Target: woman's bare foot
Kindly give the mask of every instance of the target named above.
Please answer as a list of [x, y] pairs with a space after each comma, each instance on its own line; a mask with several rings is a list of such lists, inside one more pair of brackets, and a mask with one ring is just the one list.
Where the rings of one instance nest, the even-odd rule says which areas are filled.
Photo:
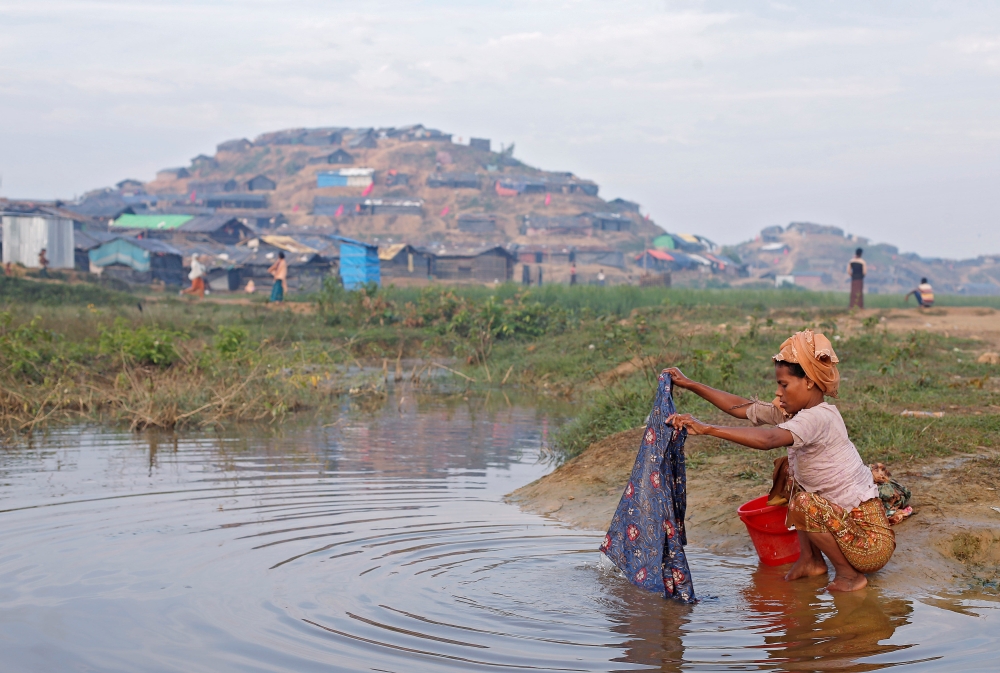
[[827, 586], [827, 590], [831, 592], [841, 591], [842, 592], [848, 592], [860, 590], [867, 586], [867, 579], [865, 575], [861, 573], [857, 573], [852, 577], [843, 575], [839, 573], [835, 576], [835, 580]]
[[807, 559], [800, 557], [789, 570], [784, 577], [785, 581], [791, 581], [806, 577], [810, 577], [828, 574], [828, 569], [825, 562], [820, 558], [814, 557]]

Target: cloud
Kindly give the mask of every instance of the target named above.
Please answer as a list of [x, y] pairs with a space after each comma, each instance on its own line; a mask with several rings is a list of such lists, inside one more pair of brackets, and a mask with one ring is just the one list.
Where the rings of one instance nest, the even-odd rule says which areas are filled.
[[[396, 125], [416, 122], [517, 144], [520, 157], [544, 167], [564, 169], [599, 180], [604, 194], [638, 199], [661, 222], [729, 242], [750, 236], [771, 218], [837, 215], [847, 229], [887, 231], [924, 252], [950, 245], [948, 254], [971, 254], [988, 246], [1000, 251], [996, 204], [959, 184], [1000, 178], [996, 71], [1000, 66], [1000, 8], [951, 8], [945, 21], [929, 1], [891, 7], [860, 2], [783, 6], [776, 3], [528, 0], [346, 3], [315, 0], [8, 1], [0, 5], [0, 22], [9, 29], [0, 45], [0, 158], [7, 195], [64, 196], [178, 163], [226, 138], [304, 125]], [[945, 243], [919, 232], [932, 231], [950, 207], [952, 235]], [[908, 204], [906, 184], [921, 184], [920, 208]]]

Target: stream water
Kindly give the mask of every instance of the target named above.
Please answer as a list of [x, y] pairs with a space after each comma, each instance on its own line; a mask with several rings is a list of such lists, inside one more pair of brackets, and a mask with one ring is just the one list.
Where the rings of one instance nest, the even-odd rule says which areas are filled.
[[344, 408], [315, 423], [241, 434], [136, 435], [84, 427], [52, 432], [27, 444], [0, 448], [0, 671], [552, 671], [701, 670], [869, 671], [898, 666], [919, 671], [993, 671], [1000, 638], [999, 604], [987, 597], [889, 596], [874, 590], [832, 597], [816, 582], [787, 583], [751, 558], [715, 556], [691, 549], [691, 564], [701, 603], [685, 607], [636, 590], [601, 566], [596, 550], [603, 533], [578, 531], [503, 503], [503, 495], [552, 469], [537, 460], [551, 423], [561, 412], [488, 400], [430, 396], [391, 402], [375, 412]]

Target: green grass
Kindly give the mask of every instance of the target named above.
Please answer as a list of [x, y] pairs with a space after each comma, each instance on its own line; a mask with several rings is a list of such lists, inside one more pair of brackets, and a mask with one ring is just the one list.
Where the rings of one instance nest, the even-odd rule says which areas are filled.
[[[353, 386], [336, 380], [349, 364], [380, 368], [384, 358], [445, 359], [475, 382], [455, 377], [456, 384], [484, 392], [499, 385], [572, 401], [578, 414], [556, 434], [556, 446], [568, 457], [611, 433], [640, 425], [649, 411], [659, 367], [680, 366], [688, 376], [734, 393], [770, 399], [774, 387], [771, 357], [791, 331], [811, 326], [835, 337], [844, 380], [839, 402], [852, 437], [865, 458], [896, 461], [997, 443], [1000, 397], [991, 366], [974, 362], [981, 343], [926, 333], [900, 335], [884, 332], [875, 320], [850, 338], [838, 332], [837, 321], [848, 315], [845, 295], [787, 290], [761, 290], [545, 286], [527, 291], [519, 286], [405, 289], [389, 287], [372, 294], [328, 289], [316, 311], [299, 311], [256, 303], [199, 302], [167, 296], [145, 302], [140, 313], [136, 297], [93, 285], [44, 283], [3, 278], [0, 287], [0, 412], [8, 428], [36, 422], [60, 404], [74, 413], [149, 425], [171, 424], [171, 418], [202, 422], [265, 417], [281, 418], [295, 408], [326, 403], [317, 376], [337, 391]], [[682, 391], [677, 394], [678, 408], [716, 422], [727, 418], [699, 398]], [[615, 383], [597, 377], [636, 357], [646, 365]], [[946, 411], [945, 417], [934, 420], [899, 417], [902, 408]], [[211, 414], [185, 416], [205, 405], [213, 405]], [[242, 380], [253, 382], [224, 403]], [[715, 451], [736, 450], [717, 441]]]
[[138, 298], [128, 293], [105, 288], [95, 284], [87, 283], [70, 284], [51, 282], [38, 282], [12, 277], [0, 276], [0, 305], [9, 304], [37, 304], [47, 306], [82, 305], [109, 306], [123, 304], [133, 305]]
[[[503, 300], [527, 292], [532, 299], [546, 305], [557, 305], [565, 309], [577, 311], [588, 310], [595, 315], [627, 316], [633, 309], [653, 306], [674, 307], [726, 307], [759, 312], [780, 308], [843, 309], [848, 307], [848, 292], [816, 292], [792, 288], [774, 289], [747, 289], [731, 288], [709, 289], [681, 288], [641, 288], [633, 286], [586, 286], [546, 285], [528, 288], [512, 283], [507, 283], [496, 287], [476, 286], [448, 287], [450, 291], [474, 301], [483, 301], [491, 295]], [[936, 295], [936, 306], [977, 306], [1000, 308], [1000, 297], [983, 297], [952, 295]], [[907, 303], [902, 295], [865, 295], [866, 307], [881, 309], [915, 307], [913, 300]], [[417, 301], [422, 290], [417, 288], [398, 288], [390, 286], [384, 289], [385, 297], [397, 302]]]
[[[866, 461], [900, 461], [996, 445], [1000, 434], [1000, 389], [993, 380], [995, 366], [975, 363], [974, 352], [982, 346], [975, 342], [926, 333], [898, 335], [872, 330], [835, 343], [843, 379], [838, 404], [853, 441]], [[689, 377], [748, 398], [755, 395], [770, 401], [775, 386], [771, 358], [788, 332], [777, 327], [762, 326], [753, 333], [734, 334], [723, 331], [702, 335], [693, 341], [673, 340], [671, 352], [658, 355], [657, 366], [679, 366]], [[558, 432], [555, 443], [568, 456], [576, 455], [594, 441], [612, 433], [640, 425], [650, 409], [655, 383], [651, 375], [635, 375], [602, 391], [596, 391], [581, 409], [578, 416]], [[679, 389], [674, 396], [679, 410], [715, 423], [736, 424], [734, 420], [693, 394]], [[945, 416], [937, 419], [901, 417], [903, 409], [945, 411]], [[630, 347], [657, 355], [654, 343], [634, 340]], [[736, 449], [733, 445], [710, 439], [716, 450]]]

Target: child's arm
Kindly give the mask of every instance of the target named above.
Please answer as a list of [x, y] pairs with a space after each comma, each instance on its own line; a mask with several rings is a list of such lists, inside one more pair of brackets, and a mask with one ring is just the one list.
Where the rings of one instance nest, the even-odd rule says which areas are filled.
[[667, 424], [679, 429], [686, 429], [690, 435], [707, 435], [734, 442], [754, 449], [765, 450], [792, 445], [794, 441], [793, 435], [790, 431], [780, 428], [759, 428], [715, 426], [706, 424], [688, 414], [673, 414], [666, 420]]
[[689, 390], [708, 401], [721, 410], [736, 418], [747, 419], [746, 409], [753, 401], [733, 394], [712, 388], [704, 384], [688, 379], [676, 366], [665, 370], [670, 375], [673, 386]]

